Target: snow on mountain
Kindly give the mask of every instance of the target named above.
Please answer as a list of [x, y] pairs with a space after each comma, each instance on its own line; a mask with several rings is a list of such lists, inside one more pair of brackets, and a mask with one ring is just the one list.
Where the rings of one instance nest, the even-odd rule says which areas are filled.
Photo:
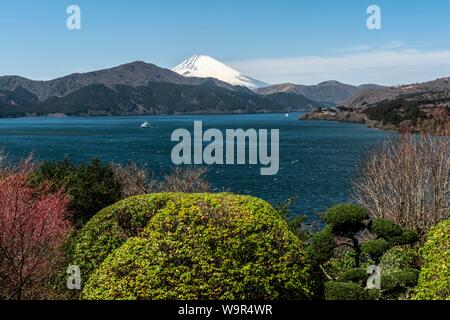
[[250, 89], [254, 89], [268, 85], [265, 83], [246, 76], [215, 59], [209, 56], [203, 55], [194, 55], [171, 70], [186, 77], [196, 77], [205, 78], [210, 77], [215, 78], [233, 85], [237, 85], [244, 86]]

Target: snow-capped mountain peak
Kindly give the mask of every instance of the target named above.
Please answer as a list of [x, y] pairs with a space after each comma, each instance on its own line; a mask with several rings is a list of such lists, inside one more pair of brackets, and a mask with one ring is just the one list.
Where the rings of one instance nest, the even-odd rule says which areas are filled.
[[246, 76], [215, 59], [206, 55], [194, 55], [171, 70], [186, 77], [196, 77], [205, 78], [210, 77], [215, 78], [233, 85], [238, 85], [247, 87], [251, 89], [255, 89], [267, 85], [264, 83]]

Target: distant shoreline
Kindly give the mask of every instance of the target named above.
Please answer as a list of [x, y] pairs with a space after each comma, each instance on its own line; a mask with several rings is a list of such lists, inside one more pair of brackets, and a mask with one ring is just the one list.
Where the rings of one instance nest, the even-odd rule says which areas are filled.
[[57, 119], [60, 118], [88, 118], [92, 117], [99, 118], [122, 117], [141, 117], [174, 116], [188, 116], [203, 115], [207, 116], [224, 115], [255, 115], [262, 114], [260, 115], [271, 114], [278, 115], [293, 114], [303, 114], [308, 112], [311, 110], [294, 110], [296, 111], [284, 112], [276, 112], [272, 111], [264, 112], [259, 111], [257, 112], [236, 112], [214, 113], [207, 112], [183, 113], [177, 113], [143, 114], [134, 114], [112, 115], [72, 115], [60, 114], [32, 115], [28, 116], [6, 117], [0, 117], [0, 120], [5, 119], [22, 119], [45, 118], [53, 118]]
[[333, 110], [318, 110], [304, 113], [298, 119], [302, 121], [331, 121], [345, 123], [355, 123], [362, 124], [369, 128], [378, 129], [400, 133], [422, 133], [441, 134], [448, 135], [449, 133], [446, 122], [440, 124], [440, 119], [432, 118], [431, 119], [425, 118], [418, 118], [414, 121], [408, 120], [403, 121], [396, 125], [391, 123], [384, 123], [383, 121], [370, 119], [365, 113], [366, 109], [362, 108], [359, 109], [342, 111], [337, 109]]

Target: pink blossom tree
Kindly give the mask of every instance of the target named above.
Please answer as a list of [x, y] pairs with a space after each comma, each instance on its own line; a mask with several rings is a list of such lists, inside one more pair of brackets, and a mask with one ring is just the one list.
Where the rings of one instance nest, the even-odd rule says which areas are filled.
[[0, 177], [0, 298], [7, 299], [30, 299], [42, 297], [46, 282], [60, 271], [62, 259], [64, 255], [62, 247], [71, 229], [71, 224], [67, 218], [69, 198], [61, 192], [50, 194], [45, 185], [36, 189], [29, 186], [27, 180], [27, 171], [25, 165], [19, 172], [9, 173]]

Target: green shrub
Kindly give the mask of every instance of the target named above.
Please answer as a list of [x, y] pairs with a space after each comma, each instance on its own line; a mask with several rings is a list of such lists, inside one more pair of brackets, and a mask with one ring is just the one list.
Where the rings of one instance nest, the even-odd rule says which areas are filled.
[[[338, 281], [325, 282], [324, 294], [327, 299], [378, 299], [383, 298], [396, 299], [403, 295], [409, 295], [411, 287], [417, 282], [417, 269], [413, 268], [418, 266], [417, 255], [412, 255], [414, 249], [410, 248], [399, 251], [391, 249], [395, 245], [412, 245], [417, 239], [417, 233], [406, 230], [386, 219], [377, 219], [370, 221], [365, 208], [350, 204], [341, 204], [331, 208], [326, 212], [325, 220], [327, 224], [323, 230], [314, 236], [308, 249], [313, 259], [313, 263], [319, 263], [318, 267], [327, 279], [333, 279]], [[364, 289], [368, 278], [367, 268], [372, 265], [379, 265], [381, 260], [382, 273], [386, 287], [384, 291], [374, 289], [368, 290]], [[366, 233], [371, 234], [372, 240], [365, 240], [361, 237]]]
[[40, 183], [46, 181], [50, 182], [57, 189], [62, 188], [71, 198], [70, 209], [74, 214], [74, 220], [78, 225], [82, 225], [88, 221], [92, 216], [100, 210], [120, 200], [122, 188], [120, 184], [115, 180], [113, 172], [109, 166], [105, 166], [101, 164], [100, 160], [94, 160], [90, 163], [85, 165], [76, 166], [68, 160], [64, 160], [59, 162], [44, 162], [37, 171], [33, 173], [30, 179], [32, 183]]
[[390, 238], [389, 240], [392, 246], [402, 245], [413, 244], [418, 241], [419, 237], [418, 233], [414, 231], [410, 230], [404, 230], [402, 234], [399, 236]]
[[421, 253], [423, 264], [420, 274], [419, 281], [414, 299], [421, 300], [450, 300], [450, 220], [446, 220], [433, 228], [429, 233], [426, 242], [421, 251]]
[[415, 231], [403, 229], [398, 225], [389, 220], [385, 219], [374, 219], [370, 224], [370, 231], [378, 237], [386, 240], [392, 246], [411, 244], [415, 243], [418, 239], [418, 235]]
[[354, 269], [355, 254], [353, 250], [348, 250], [334, 257], [333, 257], [323, 264], [323, 266], [328, 274], [333, 278], [339, 278], [344, 273], [350, 270]]
[[92, 271], [99, 266], [109, 254], [122, 245], [125, 241], [131, 237], [138, 236], [146, 226], [150, 220], [174, 195], [172, 194], [154, 194], [150, 195], [137, 196], [126, 199], [102, 210], [87, 222], [83, 228], [76, 234], [69, 247], [72, 259], [72, 264], [79, 266], [82, 271], [83, 280], [87, 280]]
[[418, 269], [410, 268], [406, 268], [396, 272], [395, 275], [397, 279], [399, 286], [406, 288], [410, 288], [416, 286], [418, 281], [419, 275], [419, 271]]
[[409, 299], [413, 288], [417, 283], [419, 271], [418, 268], [420, 264], [417, 249], [401, 247], [393, 247], [386, 252], [380, 259], [380, 266], [382, 270], [381, 287], [382, 285], [382, 295], [384, 299]]
[[[90, 276], [82, 292], [82, 298], [87, 299], [265, 299], [306, 298], [310, 297], [310, 288], [309, 269], [301, 242], [280, 214], [264, 201], [251, 197], [227, 194], [166, 194], [141, 197], [142, 202], [148, 201], [149, 205], [159, 209], [148, 222], [145, 228], [134, 237], [127, 240], [110, 254]], [[161, 208], [153, 203], [163, 197], [164, 206]]]
[[352, 282], [344, 282], [330, 281], [325, 283], [325, 300], [368, 300], [369, 296], [364, 288], [360, 285], [356, 283]]
[[334, 237], [332, 231], [332, 227], [326, 226], [320, 231], [316, 233], [312, 237], [311, 242], [307, 249], [308, 253], [314, 264], [320, 264], [325, 262], [329, 260], [333, 255], [335, 246]]
[[352, 282], [357, 283], [364, 286], [366, 283], [367, 279], [369, 276], [366, 269], [360, 268], [354, 268], [356, 269], [352, 269], [345, 272], [339, 277], [339, 281], [342, 282]]
[[370, 231], [380, 238], [388, 239], [393, 237], [397, 237], [402, 235], [403, 231], [401, 227], [389, 220], [385, 219], [374, 219], [371, 223], [370, 227]]
[[322, 264], [327, 262], [331, 258], [333, 257], [335, 245], [334, 238], [331, 227], [327, 226], [320, 231], [313, 234], [310, 238], [310, 243], [307, 248], [307, 253], [310, 261], [312, 265], [311, 272], [311, 276], [313, 280], [313, 298], [323, 298], [323, 293], [324, 287], [323, 287], [326, 277], [322, 269]]
[[419, 270], [411, 268], [407, 268], [399, 270], [387, 271], [382, 272], [381, 285], [383, 291], [385, 295], [389, 298], [397, 297], [409, 289], [414, 287], [417, 283], [419, 275]]
[[325, 220], [327, 224], [331, 225], [334, 233], [340, 235], [347, 236], [351, 235], [355, 233], [364, 227], [363, 221], [369, 218], [367, 211], [363, 208], [359, 206], [351, 204], [340, 204], [328, 209], [325, 216]]
[[366, 296], [365, 300], [380, 300], [378, 299], [382, 298], [381, 290], [377, 289], [365, 289]]
[[418, 268], [420, 264], [420, 259], [418, 254], [418, 250], [414, 248], [394, 247], [386, 252], [381, 258], [380, 265], [383, 270], [398, 270], [406, 268]]
[[388, 250], [390, 246], [388, 242], [386, 240], [382, 239], [377, 239], [373, 240], [370, 240], [365, 242], [361, 244], [361, 249], [363, 253], [367, 255], [373, 260], [376, 262], [380, 259], [383, 254]]
[[56, 162], [49, 162], [51, 161], [44, 162], [40, 165], [38, 170], [31, 175], [30, 179], [32, 183], [39, 183], [45, 181], [50, 182], [55, 189], [62, 188], [73, 173], [76, 169], [76, 166], [72, 162], [65, 158], [64, 160]]

